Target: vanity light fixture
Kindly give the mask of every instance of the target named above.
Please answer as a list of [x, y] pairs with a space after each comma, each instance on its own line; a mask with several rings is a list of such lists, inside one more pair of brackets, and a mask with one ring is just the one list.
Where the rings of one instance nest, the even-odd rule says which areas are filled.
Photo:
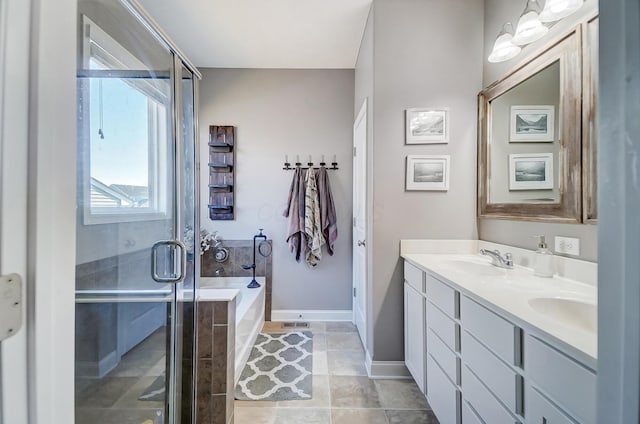
[[[548, 31], [548, 27], [541, 22], [539, 15], [542, 9], [537, 1], [538, 0], [528, 0], [525, 8], [519, 19], [513, 39], [513, 43], [520, 46], [528, 44], [538, 40], [544, 36]], [[568, 0], [562, 0], [566, 2]]]
[[546, 0], [544, 7], [540, 13], [539, 19], [545, 23], [557, 21], [573, 13], [582, 7], [584, 0]]
[[520, 53], [521, 47], [514, 44], [513, 41], [513, 25], [508, 21], [503, 27], [496, 40], [492, 51], [487, 60], [492, 63], [504, 62], [514, 57]]

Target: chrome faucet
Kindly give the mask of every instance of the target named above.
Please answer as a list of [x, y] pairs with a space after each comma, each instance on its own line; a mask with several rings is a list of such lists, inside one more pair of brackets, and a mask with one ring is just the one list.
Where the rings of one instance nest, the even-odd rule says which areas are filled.
[[222, 266], [218, 266], [215, 271], [215, 275], [217, 276], [221, 276], [224, 271], [224, 268]]
[[498, 249], [494, 250], [480, 249], [480, 254], [485, 255], [490, 257], [492, 265], [502, 268], [509, 269], [513, 269], [513, 259], [511, 253], [505, 253], [503, 257]]

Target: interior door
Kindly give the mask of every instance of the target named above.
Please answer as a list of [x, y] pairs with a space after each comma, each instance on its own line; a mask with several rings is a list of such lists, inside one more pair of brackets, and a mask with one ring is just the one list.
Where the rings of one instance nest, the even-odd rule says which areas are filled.
[[[13, 335], [4, 334], [0, 335], [0, 398], [0, 423], [11, 424], [25, 424], [29, 423], [27, 400], [27, 353], [26, 304], [27, 244], [27, 173], [29, 166], [27, 159], [28, 139], [28, 119], [29, 73], [25, 71], [29, 68], [30, 20], [30, 2], [23, 0], [2, 0], [0, 4], [0, 275], [19, 274], [21, 281], [21, 328], [11, 328]], [[8, 309], [14, 305], [3, 298], [0, 302], [0, 328], [7, 332], [5, 313], [9, 313], [15, 317]], [[8, 286], [0, 286], [0, 293], [5, 293]]]
[[353, 193], [353, 309], [354, 321], [363, 344], [366, 348], [366, 331], [367, 317], [366, 313], [367, 279], [367, 251], [366, 240], [367, 218], [366, 200], [367, 152], [367, 103], [366, 98], [354, 123]]
[[[75, 364], [75, 422], [79, 424], [125, 422], [164, 424], [181, 422], [183, 408], [189, 412], [190, 406], [181, 402], [183, 390], [190, 391], [189, 376], [182, 375], [183, 361], [194, 349], [183, 340], [193, 340], [193, 320], [187, 317], [193, 310], [195, 263], [195, 210], [194, 97], [193, 78], [165, 45], [158, 41], [123, 3], [80, 0], [78, 6], [81, 29], [79, 34], [78, 109], [77, 222]], [[182, 84], [183, 77], [192, 83]], [[190, 392], [185, 402], [193, 399]]]

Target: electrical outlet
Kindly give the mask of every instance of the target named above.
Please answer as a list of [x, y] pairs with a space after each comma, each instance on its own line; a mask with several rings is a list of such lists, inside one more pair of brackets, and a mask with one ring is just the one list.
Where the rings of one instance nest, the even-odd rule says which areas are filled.
[[564, 254], [576, 256], [579, 256], [580, 252], [580, 238], [575, 238], [556, 236], [555, 239], [555, 252], [560, 254]]

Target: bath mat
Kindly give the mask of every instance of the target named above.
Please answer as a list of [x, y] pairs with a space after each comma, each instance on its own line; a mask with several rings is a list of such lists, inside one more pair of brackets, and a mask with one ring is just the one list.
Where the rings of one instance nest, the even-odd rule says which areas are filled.
[[254, 400], [273, 401], [296, 400], [308, 400], [312, 398], [312, 366], [313, 334], [309, 331], [278, 334], [259, 333], [246, 365], [236, 387], [235, 398], [239, 400]]
[[149, 387], [147, 387], [138, 400], [143, 401], [165, 401], [165, 376], [163, 375], [158, 376]]

